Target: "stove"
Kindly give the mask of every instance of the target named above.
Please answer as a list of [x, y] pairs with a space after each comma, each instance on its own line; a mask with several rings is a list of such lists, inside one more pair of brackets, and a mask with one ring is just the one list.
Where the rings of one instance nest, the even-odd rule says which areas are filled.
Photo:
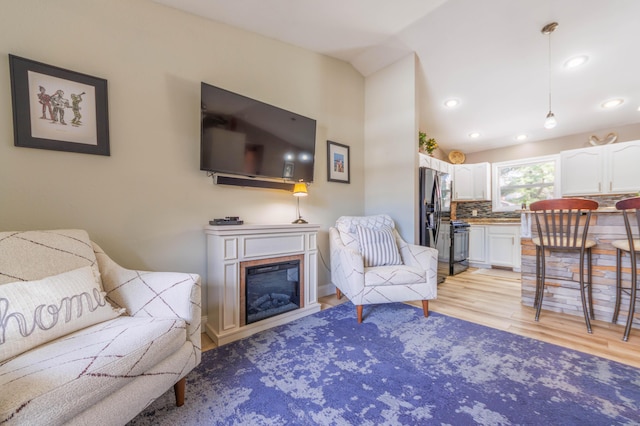
[[470, 224], [461, 220], [451, 220], [450, 225], [450, 237], [449, 260], [449, 275], [454, 275], [468, 269], [469, 245], [469, 238]]

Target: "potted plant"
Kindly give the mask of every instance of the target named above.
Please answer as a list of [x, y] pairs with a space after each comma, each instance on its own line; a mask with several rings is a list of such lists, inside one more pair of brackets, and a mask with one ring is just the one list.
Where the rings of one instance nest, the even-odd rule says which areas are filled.
[[433, 151], [438, 148], [438, 144], [434, 138], [427, 138], [427, 133], [420, 131], [419, 134], [419, 149], [425, 152], [432, 157]]

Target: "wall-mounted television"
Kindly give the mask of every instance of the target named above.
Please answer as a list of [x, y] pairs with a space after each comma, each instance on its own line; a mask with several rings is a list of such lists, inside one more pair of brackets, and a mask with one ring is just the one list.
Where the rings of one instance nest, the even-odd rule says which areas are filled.
[[316, 129], [316, 121], [298, 114], [213, 86], [203, 82], [201, 86], [201, 144], [200, 169], [210, 172], [261, 178], [281, 179], [291, 182], [303, 181], [313, 182]]

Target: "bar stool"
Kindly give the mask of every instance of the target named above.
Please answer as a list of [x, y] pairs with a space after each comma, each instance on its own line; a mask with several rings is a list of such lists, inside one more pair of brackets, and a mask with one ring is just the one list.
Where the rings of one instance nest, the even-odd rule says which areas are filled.
[[[629, 309], [626, 326], [622, 340], [627, 342], [631, 329], [634, 315], [637, 287], [637, 277], [636, 254], [640, 249], [640, 239], [634, 238], [630, 223], [630, 216], [635, 215], [636, 222], [640, 227], [640, 197], [635, 197], [622, 200], [616, 203], [616, 209], [623, 211], [624, 222], [627, 235], [627, 239], [612, 241], [612, 245], [616, 248], [616, 298], [612, 321], [613, 324], [617, 323], [618, 316], [620, 308], [622, 292], [630, 295]], [[622, 272], [622, 258], [623, 252], [629, 253], [631, 268], [631, 281], [629, 287], [623, 287], [621, 278]]]
[[[587, 239], [588, 230], [592, 211], [598, 208], [598, 203], [591, 200], [575, 198], [554, 199], [535, 202], [530, 205], [530, 209], [534, 214], [538, 237], [531, 239], [536, 247], [536, 292], [534, 302], [536, 309], [535, 321], [539, 320], [540, 313], [543, 300], [546, 274], [546, 263], [545, 250], [578, 251], [580, 262], [580, 291], [583, 310], [588, 333], [592, 333], [590, 318], [594, 319], [592, 296], [592, 267], [591, 248], [596, 245], [595, 241]], [[585, 253], [587, 257], [587, 283], [584, 279], [584, 263]], [[587, 298], [585, 298], [585, 288], [587, 292]]]

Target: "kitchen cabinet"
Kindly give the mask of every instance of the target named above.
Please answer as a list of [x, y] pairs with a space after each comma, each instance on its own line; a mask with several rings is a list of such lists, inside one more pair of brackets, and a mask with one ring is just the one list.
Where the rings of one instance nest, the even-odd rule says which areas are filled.
[[482, 201], [491, 199], [491, 193], [490, 189], [491, 181], [491, 168], [489, 162], [484, 163], [470, 164], [460, 164], [453, 165], [453, 178], [454, 192], [453, 201]]
[[481, 226], [473, 225], [470, 227], [469, 240], [469, 263], [485, 264], [487, 263], [486, 250], [486, 226]]
[[483, 268], [489, 268], [493, 266], [511, 268], [515, 271], [520, 271], [521, 267], [520, 224], [478, 225], [472, 224], [470, 229], [469, 250], [469, 261], [471, 266]]
[[561, 151], [561, 186], [563, 195], [580, 195], [626, 193], [638, 192], [640, 185], [640, 141], [629, 142], [565, 151]]
[[419, 152], [419, 167], [425, 167], [448, 174], [452, 174], [452, 167], [453, 165], [449, 163], [427, 155]]
[[493, 266], [510, 267], [516, 270], [520, 269], [520, 225], [492, 225], [487, 227], [488, 263]]

